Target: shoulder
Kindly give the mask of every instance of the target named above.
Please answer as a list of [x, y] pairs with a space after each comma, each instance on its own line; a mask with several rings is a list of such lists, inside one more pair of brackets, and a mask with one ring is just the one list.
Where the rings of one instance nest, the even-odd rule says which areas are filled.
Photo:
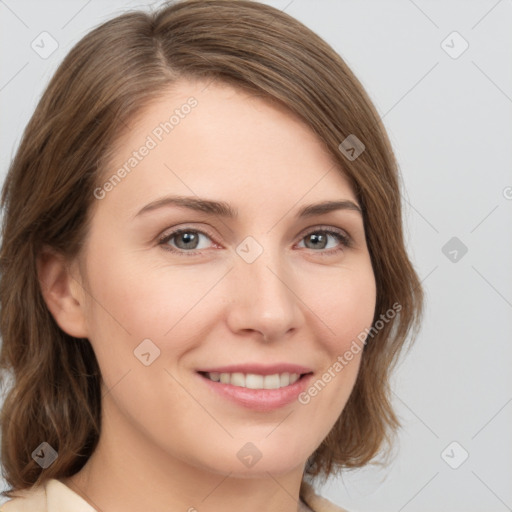
[[317, 494], [311, 484], [302, 479], [300, 490], [300, 495], [306, 504], [310, 507], [313, 512], [348, 512], [347, 510], [338, 506], [334, 504], [330, 501], [323, 497]]
[[52, 478], [47, 480], [43, 484], [16, 492], [16, 497], [8, 501], [0, 506], [0, 512], [57, 512], [63, 510], [67, 512], [96, 512], [95, 509], [69, 487], [57, 479]]
[[15, 497], [0, 505], [0, 512], [47, 512], [46, 501], [46, 485], [39, 485], [27, 489], [16, 491]]
[[[36, 486], [16, 492], [16, 497], [8, 501], [0, 506], [0, 512], [51, 512], [51, 507], [48, 507], [47, 494], [47, 489], [50, 490], [51, 497], [55, 498], [62, 503], [61, 498], [69, 499], [74, 503], [85, 505], [88, 511], [94, 509], [88, 505], [70, 489], [62, 483], [54, 479], [50, 479], [44, 485]], [[348, 512], [348, 511], [334, 504], [316, 493], [311, 485], [303, 480], [300, 489], [300, 495], [302, 499], [310, 508], [314, 512]]]

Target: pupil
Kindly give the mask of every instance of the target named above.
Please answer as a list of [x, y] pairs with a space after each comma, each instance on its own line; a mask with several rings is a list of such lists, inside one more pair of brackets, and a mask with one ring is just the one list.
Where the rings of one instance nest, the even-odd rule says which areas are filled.
[[196, 236], [195, 234], [187, 233], [182, 233], [181, 236], [181, 240], [183, 240], [185, 245], [187, 245], [195, 241], [193, 240], [197, 237]]
[[[322, 239], [324, 236], [325, 235], [311, 234], [310, 237], [313, 241], [320, 242], [318, 245], [318, 243], [312, 244], [317, 247], [320, 245], [321, 245]], [[324, 241], [325, 243], [325, 240]]]

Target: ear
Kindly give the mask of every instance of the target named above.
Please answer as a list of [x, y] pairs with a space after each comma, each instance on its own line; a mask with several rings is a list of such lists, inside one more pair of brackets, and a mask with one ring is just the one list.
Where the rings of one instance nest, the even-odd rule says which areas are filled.
[[81, 283], [79, 272], [73, 272], [77, 267], [76, 263], [70, 265], [62, 255], [50, 248], [44, 247], [37, 258], [37, 267], [38, 277], [43, 297], [48, 308], [56, 322], [62, 330], [73, 337], [82, 338], [88, 338], [85, 310], [85, 293]]

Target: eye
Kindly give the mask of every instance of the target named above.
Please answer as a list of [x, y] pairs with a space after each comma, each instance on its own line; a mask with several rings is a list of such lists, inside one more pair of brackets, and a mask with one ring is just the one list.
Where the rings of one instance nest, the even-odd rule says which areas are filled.
[[[159, 243], [163, 249], [180, 255], [189, 256], [200, 254], [200, 251], [207, 248], [207, 246], [201, 246], [201, 238], [212, 240], [212, 236], [200, 230], [184, 227], [173, 231], [160, 238]], [[352, 246], [350, 237], [342, 231], [331, 227], [317, 228], [306, 233], [301, 239], [301, 243], [306, 240], [305, 248], [313, 250], [327, 256]], [[329, 239], [335, 240], [334, 246], [329, 247]], [[337, 240], [338, 246], [335, 245]]]
[[318, 228], [307, 233], [301, 240], [307, 240], [306, 248], [310, 249], [310, 248], [323, 250], [327, 248], [329, 238], [337, 240], [339, 245], [337, 248], [335, 243], [334, 248], [330, 247], [328, 251], [319, 251], [323, 254], [329, 255], [340, 251], [351, 246], [351, 241], [348, 235], [341, 231], [331, 228], [324, 228], [320, 229]]
[[[201, 250], [206, 248], [201, 246], [200, 241], [201, 237], [212, 239], [209, 235], [199, 230], [188, 228], [182, 228], [165, 235], [164, 237], [160, 239], [159, 244], [162, 245], [164, 249], [168, 251], [185, 255], [194, 255], [198, 253], [190, 251], [192, 250]], [[171, 240], [175, 243], [170, 244]]]

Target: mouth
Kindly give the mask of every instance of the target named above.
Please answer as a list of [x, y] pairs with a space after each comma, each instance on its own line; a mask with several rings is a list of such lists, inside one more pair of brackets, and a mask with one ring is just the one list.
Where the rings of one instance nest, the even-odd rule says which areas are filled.
[[313, 378], [313, 370], [306, 366], [286, 362], [264, 363], [249, 362], [222, 366], [203, 367], [195, 370], [201, 382], [205, 384], [207, 392], [213, 401], [217, 401], [220, 397], [222, 402], [226, 400], [238, 406], [260, 412], [269, 412], [292, 404], [298, 400], [298, 396], [309, 386]]
[[294, 373], [287, 372], [268, 374], [233, 372], [217, 372], [197, 371], [201, 376], [210, 381], [247, 389], [262, 390], [274, 390], [291, 386], [302, 379], [314, 372], [308, 372], [301, 373], [293, 372]]

